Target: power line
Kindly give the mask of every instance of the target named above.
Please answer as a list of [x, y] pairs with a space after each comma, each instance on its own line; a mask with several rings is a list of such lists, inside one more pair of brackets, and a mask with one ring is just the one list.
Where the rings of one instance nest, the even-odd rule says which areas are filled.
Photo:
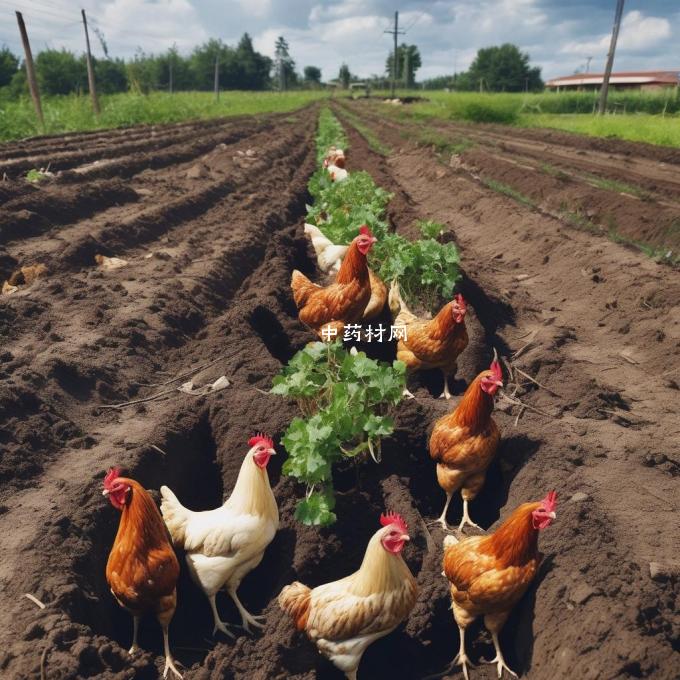
[[424, 16], [425, 12], [421, 11], [417, 17], [414, 20], [404, 31], [404, 33], [406, 33]]

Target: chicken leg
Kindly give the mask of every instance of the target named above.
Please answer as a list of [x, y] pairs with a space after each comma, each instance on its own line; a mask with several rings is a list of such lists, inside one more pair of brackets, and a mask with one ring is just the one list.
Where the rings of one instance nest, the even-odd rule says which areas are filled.
[[138, 616], [133, 616], [133, 640], [132, 645], [128, 651], [129, 655], [131, 656], [135, 654], [139, 648], [137, 642], [138, 636], [138, 632], [140, 617]]
[[227, 628], [225, 623], [221, 621], [217, 610], [215, 598], [216, 598], [216, 594], [214, 593], [208, 596], [214, 618], [214, 622], [213, 637], [218, 630], [222, 632], [233, 639], [235, 639], [234, 634], [230, 632]]
[[255, 616], [250, 614], [240, 601], [235, 588], [228, 586], [227, 591], [234, 602], [242, 618], [242, 625], [245, 630], [250, 633], [252, 632], [249, 627], [251, 625], [257, 628], [264, 628], [264, 624], [257, 620], [260, 619], [264, 619], [264, 616]]
[[514, 677], [519, 677], [516, 673], [509, 668], [505, 662], [501, 649], [497, 632], [492, 631], [492, 638], [496, 652], [496, 657], [487, 663], [496, 663], [498, 678], [501, 679], [504, 670]]
[[447, 497], [443, 511], [439, 518], [430, 522], [428, 522], [428, 526], [439, 524], [441, 525], [444, 531], [450, 531], [453, 529], [446, 523], [446, 518], [449, 506], [453, 496], [453, 492], [447, 492]]
[[459, 625], [460, 642], [460, 646], [458, 654], [454, 660], [452, 666], [462, 665], [463, 673], [465, 680], [469, 680], [468, 670], [467, 666], [476, 667], [470, 661], [465, 652], [465, 646], [464, 641], [465, 633], [465, 629]]
[[482, 527], [472, 522], [469, 516], [468, 507], [468, 500], [464, 498], [463, 501], [463, 516], [457, 530], [462, 531], [462, 529], [466, 524], [470, 526], [478, 529], [483, 531]]
[[446, 371], [442, 370], [443, 375], [444, 379], [444, 386], [443, 391], [439, 398], [444, 398], [450, 400], [452, 396], [449, 389], [448, 378], [449, 377]]
[[182, 676], [175, 666], [174, 660], [169, 645], [169, 638], [168, 625], [162, 626], [163, 633], [165, 660], [165, 666], [163, 674], [163, 678], [166, 678], [169, 670], [181, 680]]

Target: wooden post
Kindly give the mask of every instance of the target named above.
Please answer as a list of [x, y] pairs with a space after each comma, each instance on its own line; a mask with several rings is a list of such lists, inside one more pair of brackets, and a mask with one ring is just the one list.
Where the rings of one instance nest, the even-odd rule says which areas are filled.
[[97, 96], [94, 69], [92, 59], [85, 9], [81, 9], [83, 24], [85, 33], [87, 54], [88, 84], [92, 101], [93, 111], [98, 118], [100, 114], [100, 108]]
[[27, 76], [30, 93], [33, 101], [35, 110], [40, 124], [44, 131], [45, 124], [42, 110], [39, 90], [29, 41], [21, 12], [16, 11], [16, 15], [24, 50]]
[[172, 94], [173, 92], [173, 65], [172, 56], [169, 61], [169, 93]]
[[617, 0], [617, 5], [614, 24], [611, 39], [605, 71], [601, 88], [598, 109], [600, 116], [606, 112], [609, 84], [611, 74], [613, 66], [615, 52], [622, 16], [624, 4], [624, 0]]
[[214, 87], [215, 101], [217, 102], [219, 99], [219, 54], [216, 54], [215, 60], [214, 83]]

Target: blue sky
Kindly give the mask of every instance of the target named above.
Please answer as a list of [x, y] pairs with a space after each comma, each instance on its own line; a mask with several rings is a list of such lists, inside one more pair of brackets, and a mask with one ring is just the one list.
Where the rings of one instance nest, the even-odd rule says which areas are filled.
[[[363, 76], [382, 73], [392, 38], [382, 32], [391, 25], [395, 8], [400, 11], [400, 25], [409, 30], [404, 39], [419, 46], [424, 63], [419, 78], [465, 70], [480, 47], [513, 41], [530, 54], [533, 63], [542, 67], [545, 78], [568, 74], [585, 67], [587, 57], [592, 57], [590, 71], [603, 70], [616, 0], [433, 0], [429, 1], [367, 0], [107, 0], [0, 0], [0, 41], [19, 53], [21, 48], [13, 10], [23, 11], [34, 52], [47, 47], [83, 51], [83, 39], [79, 8], [85, 8], [93, 25], [102, 29], [112, 55], [130, 57], [139, 46], [148, 52], [162, 51], [175, 43], [183, 53], [212, 36], [234, 44], [245, 31], [250, 33], [258, 50], [272, 56], [277, 35], [286, 36], [299, 69], [307, 65], [321, 66], [324, 78], [334, 78], [343, 60], [353, 72]], [[680, 69], [680, 0], [626, 0], [615, 70]], [[93, 50], [101, 55], [101, 47], [94, 37]]]

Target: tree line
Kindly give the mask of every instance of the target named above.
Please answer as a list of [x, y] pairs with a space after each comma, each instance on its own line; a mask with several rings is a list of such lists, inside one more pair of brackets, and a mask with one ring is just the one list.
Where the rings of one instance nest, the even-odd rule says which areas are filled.
[[[155, 90], [212, 90], [214, 86], [215, 66], [217, 61], [220, 90], [265, 90], [274, 88], [317, 87], [321, 86], [321, 70], [314, 66], [305, 67], [303, 75], [299, 75], [289, 54], [287, 42], [282, 37], [277, 40], [275, 61], [255, 50], [250, 36], [246, 32], [236, 46], [230, 46], [218, 39], [211, 39], [195, 48], [190, 54], [184, 56], [174, 47], [160, 54], [149, 54], [139, 50], [130, 60], [109, 57], [107, 43], [99, 36], [105, 58], [93, 58], [98, 92], [106, 94], [128, 91], [146, 93]], [[67, 50], [46, 49], [38, 53], [34, 59], [40, 91], [46, 95], [61, 95], [88, 92], [86, 57]], [[20, 59], [5, 47], [0, 50], [0, 88], [12, 98], [27, 92], [26, 74]]]
[[447, 88], [453, 90], [503, 92], [540, 91], [544, 88], [540, 67], [531, 67], [529, 53], [524, 53], [514, 44], [507, 43], [502, 45], [480, 49], [468, 70], [457, 74], [429, 79], [423, 83], [424, 88], [434, 90]]
[[[322, 86], [322, 71], [316, 66], [306, 66], [300, 75], [290, 54], [288, 42], [282, 36], [276, 40], [274, 60], [256, 51], [249, 33], [244, 34], [236, 46], [230, 46], [218, 39], [211, 39], [195, 48], [189, 55], [181, 55], [175, 46], [159, 54], [148, 54], [140, 50], [129, 60], [110, 57], [104, 36], [97, 32], [105, 57], [93, 59], [98, 91], [105, 94], [127, 91], [145, 93], [155, 90], [213, 90], [216, 61], [218, 65], [220, 90], [253, 90], [313, 88]], [[468, 71], [426, 80], [420, 84], [426, 89], [475, 90], [501, 92], [537, 91], [544, 88], [540, 68], [530, 66], [530, 57], [515, 45], [507, 44], [480, 49]], [[66, 50], [45, 49], [34, 58], [41, 92], [46, 95], [59, 95], [88, 92], [86, 57]], [[394, 53], [390, 52], [385, 63], [385, 76], [376, 75], [363, 80], [375, 88], [384, 88], [395, 74], [399, 87], [417, 87], [416, 74], [423, 62], [417, 46], [403, 43], [397, 49], [396, 70], [394, 75]], [[5, 47], [0, 50], [0, 91], [11, 97], [17, 97], [27, 92], [25, 71], [18, 57]], [[343, 62], [335, 79], [341, 87], [347, 88], [359, 79]]]

